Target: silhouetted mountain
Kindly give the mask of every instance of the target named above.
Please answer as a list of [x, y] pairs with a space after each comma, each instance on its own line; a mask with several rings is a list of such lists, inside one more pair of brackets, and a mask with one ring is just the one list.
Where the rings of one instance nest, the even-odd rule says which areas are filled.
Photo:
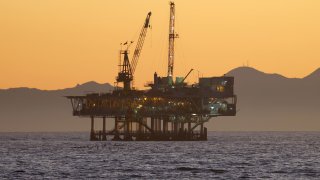
[[70, 101], [63, 96], [72, 95], [83, 95], [90, 92], [98, 92], [96, 93], [109, 92], [113, 88], [109, 83], [101, 84], [94, 82], [89, 82], [70, 88], [55, 90], [43, 90], [27, 88], [13, 88], [4, 90], [0, 90], [0, 131], [66, 131], [79, 130], [86, 131], [88, 126], [87, 120], [78, 118], [72, 116], [72, 109], [70, 105]]
[[98, 83], [93, 81], [91, 81], [80, 85], [79, 84], [76, 86], [72, 88], [68, 88], [61, 90], [57, 90], [57, 92], [59, 92], [65, 96], [68, 95], [81, 95], [89, 93], [100, 92], [108, 92], [113, 89], [113, 85], [112, 87], [109, 83], [101, 84]]
[[320, 130], [320, 123], [319, 119], [320, 115], [320, 84], [319, 71], [316, 71], [306, 78], [287, 78], [278, 74], [268, 74], [249, 67], [239, 67], [228, 72], [227, 75], [231, 75], [235, 77], [235, 92], [238, 97], [238, 106], [239, 111], [236, 117], [225, 117], [217, 118], [214, 127], [211, 129], [220, 130], [270, 130], [274, 131], [289, 130], [295, 131], [306, 130]]
[[251, 67], [238, 67], [228, 72], [227, 75], [234, 76], [238, 76], [236, 77], [245, 79], [250, 78], [254, 78], [260, 80], [273, 78], [286, 79], [284, 76], [277, 74], [268, 74], [257, 70]]
[[320, 81], [320, 68], [319, 68], [313, 72], [309, 75], [304, 78], [305, 79], [309, 79], [316, 80]]
[[[237, 108], [239, 111], [236, 117], [223, 117], [213, 118], [207, 125], [210, 130], [229, 131], [227, 130], [238, 131], [305, 131], [307, 130], [320, 131], [320, 77], [320, 68], [304, 78], [287, 78], [278, 74], [268, 74], [249, 67], [240, 67], [232, 70], [226, 74], [235, 76], [235, 92], [238, 98], [238, 103]], [[109, 84], [99, 84], [95, 82], [89, 82], [70, 88], [49, 91], [36, 89], [24, 88], [16, 88], [0, 90], [0, 131], [88, 131], [90, 126], [87, 118], [72, 117], [72, 110], [70, 102], [63, 96], [72, 95], [80, 95], [92, 92], [109, 92], [113, 87]]]

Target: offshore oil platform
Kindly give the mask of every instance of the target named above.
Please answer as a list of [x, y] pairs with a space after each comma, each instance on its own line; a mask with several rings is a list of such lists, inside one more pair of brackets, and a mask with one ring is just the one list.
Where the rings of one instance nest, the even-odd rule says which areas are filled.
[[[71, 102], [74, 116], [87, 117], [91, 118], [91, 125], [90, 140], [95, 141], [116, 140], [133, 141], [160, 141], [185, 140], [189, 141], [196, 140], [207, 140], [207, 129], [204, 125], [210, 118], [220, 116], [236, 116], [236, 96], [234, 93], [234, 77], [223, 76], [219, 77], [200, 77], [198, 83], [188, 84], [185, 81], [193, 69], [192, 68], [186, 76], [173, 78], [174, 62], [174, 41], [179, 36], [175, 32], [175, 3], [170, 1], [169, 40], [168, 65], [168, 71], [167, 76], [161, 77], [154, 73], [153, 82], [148, 84], [149, 89], [145, 90], [137, 90], [132, 87], [132, 83], [134, 75], [144, 42], [150, 23], [151, 12], [148, 13], [143, 26], [135, 49], [131, 61], [129, 61], [129, 48], [131, 43], [125, 43], [126, 47], [124, 50], [120, 50], [120, 55], [119, 70], [114, 89], [111, 93], [93, 93], [82, 96], [66, 96]], [[94, 127], [95, 122], [95, 118], [103, 118], [102, 130], [96, 131]], [[111, 130], [106, 131], [106, 120], [114, 121], [114, 125]]]

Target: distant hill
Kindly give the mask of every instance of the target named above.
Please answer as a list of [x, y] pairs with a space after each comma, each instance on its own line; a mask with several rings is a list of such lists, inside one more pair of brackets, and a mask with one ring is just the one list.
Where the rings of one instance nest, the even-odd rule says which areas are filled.
[[304, 78], [305, 79], [312, 80], [316, 80], [317, 78], [319, 82], [320, 74], [320, 68], [319, 68], [313, 72], [309, 75]]
[[87, 131], [89, 126], [88, 121], [85, 119], [74, 117], [72, 115], [72, 110], [70, 101], [63, 96], [72, 95], [83, 95], [92, 92], [108, 92], [114, 88], [109, 84], [100, 84], [92, 81], [70, 88], [55, 90], [43, 90], [27, 88], [11, 88], [13, 89], [0, 90], [0, 131], [73, 131]]
[[215, 123], [210, 123], [211, 129], [218, 130], [235, 130], [244, 131], [248, 130], [253, 131], [304, 131], [308, 130], [313, 131], [320, 131], [320, 70], [318, 69], [305, 78], [287, 78], [278, 74], [268, 74], [249, 67], [240, 67], [229, 71], [226, 75], [235, 76], [235, 91], [238, 97], [238, 109], [239, 111], [236, 117], [220, 117], [212, 121]]
[[[235, 91], [238, 97], [238, 114], [234, 117], [222, 117], [214, 118], [206, 125], [210, 130], [225, 131], [320, 131], [320, 68], [316, 70], [304, 78], [287, 78], [278, 74], [268, 74], [249, 67], [240, 67], [232, 70], [226, 74], [235, 77]], [[63, 96], [72, 95], [81, 95], [92, 92], [108, 92], [114, 88], [109, 84], [100, 84], [92, 81], [70, 88], [51, 91], [27, 88], [16, 88], [0, 90], [0, 131], [89, 131], [89, 120], [85, 118], [72, 117], [72, 110], [70, 102]], [[101, 121], [97, 121], [100, 127]]]

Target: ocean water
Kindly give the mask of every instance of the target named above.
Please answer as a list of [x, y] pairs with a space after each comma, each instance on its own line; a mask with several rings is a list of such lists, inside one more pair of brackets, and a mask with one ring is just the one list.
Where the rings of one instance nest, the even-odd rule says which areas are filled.
[[209, 132], [208, 141], [190, 142], [115, 142], [111, 141], [103, 142], [89, 142], [89, 133], [0, 133], [0, 179], [130, 179], [236, 179], [240, 178], [259, 179], [320, 179], [320, 132], [219, 132]]

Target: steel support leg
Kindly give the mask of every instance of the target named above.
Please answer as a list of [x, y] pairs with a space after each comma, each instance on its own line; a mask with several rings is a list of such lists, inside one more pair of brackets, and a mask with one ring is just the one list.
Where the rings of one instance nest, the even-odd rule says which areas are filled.
[[106, 117], [103, 117], [103, 127], [102, 136], [102, 140], [104, 140], [105, 142], [106, 138]]
[[155, 131], [155, 126], [154, 119], [155, 118], [151, 117], [151, 128], [154, 133]]
[[94, 116], [91, 116], [91, 126], [90, 139], [91, 141], [96, 140], [95, 136], [94, 127]]
[[118, 121], [120, 120], [120, 117], [115, 117], [115, 120], [114, 125], [115, 123], [114, 128], [115, 134], [113, 138], [113, 140], [120, 140], [119, 132], [118, 127], [118, 123], [119, 125]]
[[204, 133], [203, 124], [202, 122], [200, 125], [200, 136], [203, 137]]

